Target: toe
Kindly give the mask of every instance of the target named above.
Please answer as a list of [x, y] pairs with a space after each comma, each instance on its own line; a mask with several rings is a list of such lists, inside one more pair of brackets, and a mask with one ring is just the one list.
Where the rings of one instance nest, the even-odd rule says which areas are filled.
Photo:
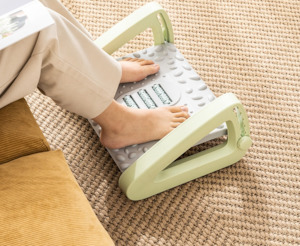
[[188, 113], [188, 107], [184, 106], [181, 106], [181, 110]]
[[121, 60], [122, 61], [130, 61], [134, 58], [128, 57]]
[[188, 107], [184, 106], [172, 106], [174, 107], [170, 107], [172, 108], [170, 109], [172, 113], [182, 113], [182, 111], [185, 115], [189, 115], [188, 112]]
[[143, 67], [145, 72], [146, 76], [157, 73], [158, 72], [160, 68], [158, 64], [156, 64], [149, 66], [145, 66]]
[[175, 118], [173, 121], [173, 122], [178, 123], [182, 123], [187, 119], [185, 118], [181, 117], [179, 118]]
[[183, 112], [182, 107], [183, 106], [172, 106], [171, 108], [170, 106], [170, 111], [173, 113], [178, 113]]
[[172, 128], [174, 128], [178, 127], [181, 123], [179, 122], [172, 122], [171, 125]]
[[177, 119], [178, 118], [185, 118], [186, 119], [190, 117], [191, 116], [187, 113], [189, 112], [183, 111], [175, 113], [174, 114]]
[[140, 64], [144, 66], [145, 65], [151, 65], [155, 63], [151, 60], [142, 60], [141, 59]]

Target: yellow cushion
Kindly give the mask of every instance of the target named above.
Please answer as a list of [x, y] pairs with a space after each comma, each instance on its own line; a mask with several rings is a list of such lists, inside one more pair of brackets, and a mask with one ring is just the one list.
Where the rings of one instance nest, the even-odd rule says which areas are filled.
[[8, 105], [0, 110], [0, 164], [8, 161], [13, 160], [19, 157], [36, 153], [50, 150], [49, 145], [42, 133], [33, 116], [24, 98], [17, 101]]
[[61, 151], [49, 151], [23, 157], [4, 164], [0, 166], [0, 219], [1, 223], [0, 236], [0, 245], [20, 245], [24, 246], [29, 245], [74, 245], [79, 246], [84, 245], [88, 246], [99, 245], [113, 245], [113, 242], [97, 218], [78, 184], [72, 174], [67, 164]]

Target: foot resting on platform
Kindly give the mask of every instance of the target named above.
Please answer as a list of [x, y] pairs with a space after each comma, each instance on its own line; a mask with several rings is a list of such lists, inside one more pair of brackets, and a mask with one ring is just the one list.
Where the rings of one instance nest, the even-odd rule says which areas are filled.
[[158, 140], [162, 138], [171, 131], [178, 126], [188, 118], [189, 118], [188, 109], [185, 107], [178, 106], [164, 107], [153, 109], [140, 109], [130, 108], [113, 101], [111, 105], [101, 114], [97, 117], [93, 119], [96, 122], [102, 127], [100, 138], [102, 144], [106, 147], [114, 149], [136, 144], [138, 144], [154, 140]]
[[150, 75], [154, 74], [158, 72], [160, 68], [159, 65], [150, 60], [139, 59], [135, 58], [126, 58], [122, 60], [121, 59], [120, 63], [122, 67], [122, 75], [120, 83], [132, 82], [136, 82], [141, 80], [145, 78], [149, 75]]

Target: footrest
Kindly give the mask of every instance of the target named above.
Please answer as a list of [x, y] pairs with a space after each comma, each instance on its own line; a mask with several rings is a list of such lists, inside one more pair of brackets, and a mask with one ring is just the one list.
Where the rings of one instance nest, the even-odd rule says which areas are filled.
[[[207, 105], [214, 101], [216, 97], [175, 46], [174, 44], [168, 43], [155, 46], [131, 54], [125, 57], [145, 59], [150, 59], [160, 65], [160, 71], [156, 74], [150, 76], [139, 82], [121, 84], [117, 90], [115, 98], [117, 102], [130, 107], [143, 108], [151, 108], [175, 105], [184, 105], [188, 107], [191, 116], [200, 111]], [[131, 146], [119, 149], [107, 149], [121, 171], [123, 172], [141, 156], [154, 145], [157, 141], [150, 142]], [[215, 129], [214, 129], [196, 143], [196, 145], [227, 134], [226, 124], [222, 123]], [[93, 122], [92, 125], [99, 136], [101, 128]]]
[[[150, 59], [160, 65], [160, 71], [156, 74], [148, 77], [144, 80], [136, 83], [121, 84], [114, 98], [119, 102], [130, 107], [143, 108], [151, 108], [172, 105], [186, 105], [189, 109], [191, 117], [159, 141], [154, 141], [118, 149], [107, 149], [123, 174], [119, 180], [119, 185], [130, 200], [140, 200], [156, 194], [235, 163], [243, 157], [252, 142], [249, 136], [249, 126], [247, 116], [242, 105], [234, 95], [229, 93], [216, 98], [212, 92], [173, 44], [173, 29], [167, 14], [158, 3], [152, 1], [134, 12], [95, 41], [96, 45], [104, 49], [107, 53], [111, 54], [135, 36], [150, 27], [153, 32], [155, 46], [136, 52], [127, 56], [144, 59]], [[185, 158], [175, 161], [179, 157], [191, 147], [206, 141], [225, 135], [227, 132], [227, 141], [220, 145]], [[100, 127], [91, 121], [96, 133], [100, 135]]]

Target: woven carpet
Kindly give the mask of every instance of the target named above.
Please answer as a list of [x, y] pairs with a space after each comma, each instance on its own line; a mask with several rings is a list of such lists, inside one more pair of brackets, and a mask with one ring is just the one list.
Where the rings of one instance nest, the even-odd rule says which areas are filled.
[[[159, 2], [169, 14], [174, 29], [176, 46], [217, 96], [230, 92], [235, 93], [247, 110], [250, 123], [253, 145], [242, 160], [231, 166], [142, 201], [134, 202], [127, 199], [118, 186], [118, 179], [121, 174], [106, 150], [102, 147], [87, 120], [58, 107], [49, 99], [36, 92], [26, 98], [40, 126], [53, 149], [62, 149], [73, 173], [82, 188], [99, 219], [117, 245], [300, 245], [300, 83], [300, 0], [294, 0], [224, 0], [196, 0], [190, 1], [160, 0]], [[139, 7], [148, 1], [130, 0], [99, 1], [93, 0], [62, 0], [64, 4], [95, 38]], [[115, 57], [151, 46], [153, 41], [150, 32], [146, 31], [115, 53]], [[191, 153], [199, 151], [196, 147]]]

